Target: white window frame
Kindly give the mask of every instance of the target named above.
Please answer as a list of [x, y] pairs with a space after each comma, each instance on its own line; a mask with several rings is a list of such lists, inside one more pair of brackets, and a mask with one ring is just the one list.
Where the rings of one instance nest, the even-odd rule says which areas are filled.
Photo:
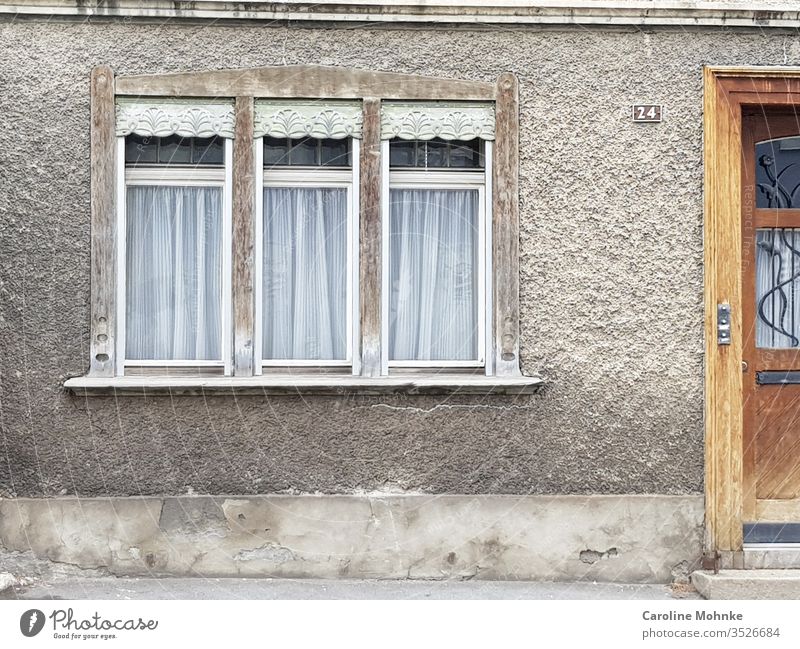
[[[117, 184], [116, 217], [117, 305], [117, 376], [123, 376], [127, 368], [222, 368], [224, 376], [232, 375], [232, 159], [233, 149], [231, 140], [224, 137], [224, 168], [183, 167], [160, 165], [125, 169], [125, 137], [117, 137]], [[221, 347], [222, 359], [216, 360], [126, 359], [126, 222], [127, 188], [130, 186], [220, 187], [222, 191], [222, 244]]]
[[[381, 315], [381, 370], [383, 375], [389, 375], [392, 370], [433, 370], [437, 368], [484, 368], [487, 377], [493, 374], [492, 362], [485, 350], [492, 349], [492, 307], [491, 300], [493, 284], [492, 257], [492, 141], [485, 141], [484, 170], [471, 171], [410, 168], [406, 169], [390, 169], [390, 140], [383, 140], [381, 156], [382, 162], [382, 222]], [[392, 189], [476, 189], [479, 195], [478, 224], [478, 354], [475, 360], [389, 360], [389, 317], [390, 195]]]
[[[265, 369], [282, 368], [317, 368], [350, 370], [351, 375], [358, 375], [361, 371], [359, 352], [359, 251], [358, 247], [359, 227], [359, 140], [351, 137], [351, 168], [301, 167], [279, 167], [265, 170], [263, 160], [263, 137], [254, 138], [255, 184], [255, 234], [254, 255], [255, 277], [254, 281], [255, 321], [254, 341], [255, 375], [262, 375]], [[347, 258], [346, 317], [346, 357], [342, 359], [323, 360], [311, 359], [263, 359], [262, 339], [263, 291], [263, 189], [268, 187], [279, 188], [338, 188], [347, 190], [347, 229], [346, 254]]]

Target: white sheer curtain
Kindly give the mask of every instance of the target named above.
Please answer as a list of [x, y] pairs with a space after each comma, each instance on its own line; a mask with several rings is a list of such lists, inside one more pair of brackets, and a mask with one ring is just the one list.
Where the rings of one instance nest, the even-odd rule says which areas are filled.
[[221, 360], [221, 232], [222, 189], [215, 187], [129, 186], [127, 190], [126, 239], [126, 358], [132, 360]]
[[756, 266], [756, 347], [761, 348], [798, 348], [800, 341], [800, 269], [800, 230], [786, 229], [764, 229], [757, 231]]
[[311, 360], [345, 360], [347, 355], [346, 334], [347, 262], [347, 190], [343, 188], [268, 188], [264, 189], [262, 336], [262, 355], [264, 359]]
[[478, 192], [474, 190], [427, 189], [423, 190], [392, 189], [390, 213], [390, 303], [389, 307], [390, 339], [389, 360], [475, 360], [478, 353]]

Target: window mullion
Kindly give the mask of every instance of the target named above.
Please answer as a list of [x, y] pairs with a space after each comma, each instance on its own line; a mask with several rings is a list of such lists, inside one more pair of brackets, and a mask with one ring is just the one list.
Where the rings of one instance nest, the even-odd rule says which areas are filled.
[[116, 318], [116, 268], [114, 249], [116, 237], [116, 219], [115, 200], [122, 200], [116, 195], [117, 141], [115, 130], [115, 82], [113, 72], [109, 66], [99, 66], [93, 69], [91, 77], [91, 122], [90, 141], [92, 174], [91, 198], [91, 327], [89, 375], [97, 377], [114, 377], [118, 359], [115, 352]]
[[519, 190], [518, 184], [519, 176], [519, 127], [518, 123], [519, 101], [518, 82], [516, 76], [510, 73], [503, 73], [498, 79], [496, 98], [495, 148], [493, 154], [493, 200], [492, 204], [493, 224], [493, 250], [494, 280], [493, 302], [494, 314], [494, 362], [496, 376], [520, 376], [519, 355]]
[[255, 307], [254, 294], [255, 265], [254, 261], [255, 218], [254, 147], [253, 143], [254, 119], [254, 98], [236, 97], [233, 154], [232, 213], [232, 254], [233, 348], [233, 372], [235, 376], [254, 376]]
[[381, 107], [381, 99], [365, 98], [363, 105], [362, 140], [359, 160], [360, 174], [359, 276], [360, 300], [361, 376], [376, 377], [382, 374], [381, 335], [382, 309], [381, 305], [382, 267], [382, 204]]

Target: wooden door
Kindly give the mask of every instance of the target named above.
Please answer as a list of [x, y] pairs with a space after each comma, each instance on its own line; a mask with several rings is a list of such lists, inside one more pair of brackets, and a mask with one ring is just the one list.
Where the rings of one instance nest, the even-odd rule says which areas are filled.
[[744, 421], [743, 442], [743, 512], [745, 542], [800, 542], [800, 525], [785, 525], [800, 522], [800, 110], [788, 109], [771, 110], [760, 107], [753, 110], [742, 108], [742, 301]]

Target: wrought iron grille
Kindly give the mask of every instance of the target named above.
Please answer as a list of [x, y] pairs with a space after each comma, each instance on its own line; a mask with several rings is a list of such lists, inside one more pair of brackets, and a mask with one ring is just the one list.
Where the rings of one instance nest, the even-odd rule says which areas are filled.
[[756, 145], [756, 182], [758, 193], [756, 201], [758, 208], [795, 208], [800, 207], [800, 137], [795, 136], [761, 142]]
[[756, 345], [760, 348], [795, 348], [800, 346], [800, 277], [800, 229], [779, 228], [757, 230], [756, 263], [756, 297], [757, 301], [756, 332]]

